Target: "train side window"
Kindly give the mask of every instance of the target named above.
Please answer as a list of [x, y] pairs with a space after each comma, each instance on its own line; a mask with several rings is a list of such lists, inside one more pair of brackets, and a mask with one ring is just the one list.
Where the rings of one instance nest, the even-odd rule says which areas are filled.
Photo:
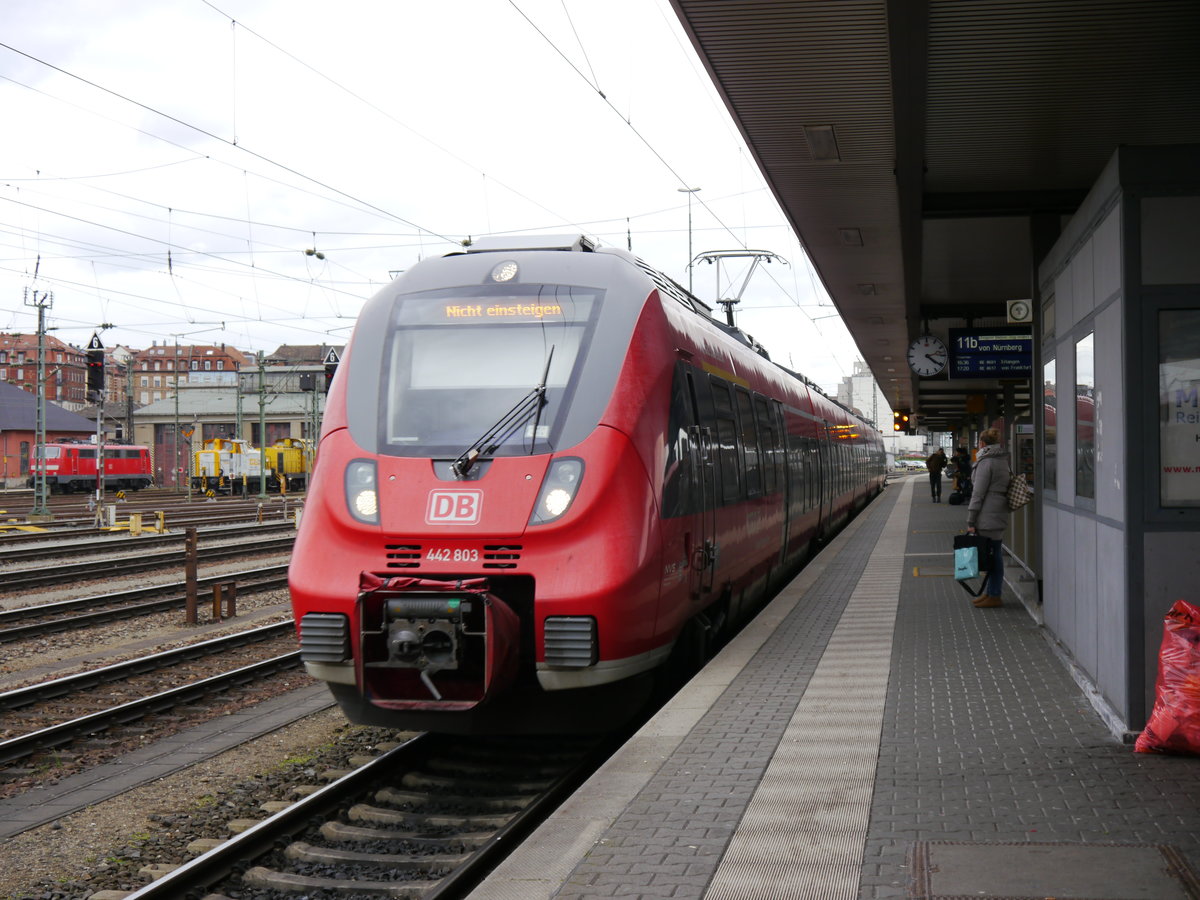
[[851, 467], [850, 448], [843, 442], [841, 445], [841, 484], [842, 492], [844, 493], [850, 490], [852, 476]]
[[803, 507], [806, 512], [812, 509], [812, 486], [813, 468], [810, 442], [807, 437], [802, 437], [800, 441], [801, 445], [801, 455], [803, 470]]
[[669, 411], [661, 516], [667, 518], [684, 515], [693, 511], [698, 507], [700, 486], [697, 482], [694, 466], [695, 449], [691, 446], [692, 436], [688, 429], [696, 421], [686, 375], [682, 363], [675, 368]]
[[745, 389], [737, 388], [735, 392], [740, 430], [739, 434], [741, 443], [746, 492], [750, 497], [761, 493], [761, 480], [759, 440], [756, 425], [752, 399]]
[[713, 376], [710, 381], [714, 408], [715, 428], [715, 449], [719, 465], [721, 485], [721, 495], [723, 502], [735, 502], [741, 494], [740, 484], [739, 459], [737, 443], [737, 425], [729, 383]]
[[775, 489], [782, 492], [785, 488], [786, 479], [787, 451], [786, 447], [787, 435], [787, 427], [782, 405], [778, 400], [772, 400], [769, 405], [772, 421], [775, 455]]
[[767, 494], [775, 493], [777, 489], [777, 465], [779, 445], [779, 434], [776, 424], [776, 419], [765, 397], [754, 395], [754, 409], [762, 456], [763, 491]]

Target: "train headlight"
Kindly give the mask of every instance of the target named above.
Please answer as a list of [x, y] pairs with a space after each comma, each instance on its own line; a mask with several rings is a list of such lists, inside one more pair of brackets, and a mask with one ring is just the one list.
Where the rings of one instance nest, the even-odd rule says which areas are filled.
[[543, 481], [534, 509], [529, 521], [530, 525], [546, 524], [559, 518], [569, 509], [582, 478], [583, 470], [583, 461], [576, 458], [560, 458], [552, 462]]
[[350, 513], [356, 520], [368, 524], [379, 524], [379, 516], [377, 486], [377, 469], [374, 461], [364, 460], [355, 460], [348, 464], [345, 475], [345, 488], [347, 505]]

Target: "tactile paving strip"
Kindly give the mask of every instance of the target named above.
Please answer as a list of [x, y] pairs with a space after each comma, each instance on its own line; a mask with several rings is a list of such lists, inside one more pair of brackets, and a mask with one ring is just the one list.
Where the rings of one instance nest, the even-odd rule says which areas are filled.
[[904, 567], [910, 505], [907, 501], [908, 484], [875, 548], [765, 774], [710, 884], [705, 900], [732, 900], [761, 897], [768, 884], [771, 896], [800, 900], [853, 900], [858, 893], [891, 660], [894, 625]]

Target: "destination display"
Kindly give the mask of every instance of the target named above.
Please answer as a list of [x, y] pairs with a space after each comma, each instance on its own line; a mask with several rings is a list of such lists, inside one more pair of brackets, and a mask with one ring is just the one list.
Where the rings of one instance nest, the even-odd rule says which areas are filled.
[[1028, 326], [998, 326], [990, 328], [949, 329], [949, 360], [948, 373], [950, 378], [1023, 378], [1032, 376], [1033, 345], [1032, 328]]
[[402, 299], [398, 312], [397, 323], [401, 325], [412, 325], [505, 323], [586, 322], [590, 316], [595, 298], [594, 292], [583, 293], [560, 288], [543, 294], [515, 294], [472, 296], [407, 297]]

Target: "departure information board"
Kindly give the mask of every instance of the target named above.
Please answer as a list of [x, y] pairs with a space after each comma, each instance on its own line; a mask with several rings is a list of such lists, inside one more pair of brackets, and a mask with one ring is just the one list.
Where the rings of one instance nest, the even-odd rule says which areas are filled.
[[953, 378], [1026, 378], [1032, 376], [1033, 345], [1032, 327], [1012, 325], [988, 328], [949, 329], [949, 354], [948, 377]]

